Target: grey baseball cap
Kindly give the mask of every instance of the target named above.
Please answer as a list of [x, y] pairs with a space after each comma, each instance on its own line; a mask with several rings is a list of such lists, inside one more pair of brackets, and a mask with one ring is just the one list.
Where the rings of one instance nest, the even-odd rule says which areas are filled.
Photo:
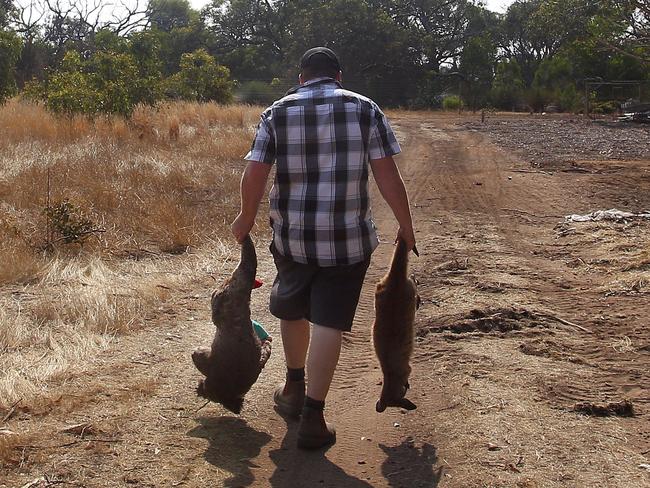
[[318, 70], [327, 69], [334, 69], [337, 71], [341, 71], [340, 63], [336, 54], [330, 49], [322, 46], [320, 47], [315, 47], [308, 50], [304, 53], [301, 59], [300, 66], [301, 70], [306, 68]]

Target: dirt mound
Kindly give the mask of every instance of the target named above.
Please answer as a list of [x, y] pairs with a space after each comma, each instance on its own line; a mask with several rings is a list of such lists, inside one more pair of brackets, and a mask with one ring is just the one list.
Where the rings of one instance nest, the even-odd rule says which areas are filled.
[[502, 333], [521, 330], [525, 328], [545, 327], [544, 319], [525, 309], [503, 308], [490, 308], [488, 309], [473, 309], [468, 314], [434, 318], [431, 322], [417, 331], [417, 337], [423, 337], [435, 333], [451, 332], [456, 334], [501, 332]]
[[612, 402], [605, 404], [597, 404], [590, 402], [580, 402], [573, 406], [573, 411], [587, 415], [592, 416], [604, 417], [613, 416], [630, 417], [634, 416], [634, 410], [632, 402], [627, 400], [616, 402]]

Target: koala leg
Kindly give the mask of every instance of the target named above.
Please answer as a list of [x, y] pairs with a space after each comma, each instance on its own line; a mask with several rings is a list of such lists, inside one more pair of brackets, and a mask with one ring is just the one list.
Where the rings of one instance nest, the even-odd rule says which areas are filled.
[[209, 357], [211, 353], [210, 348], [204, 347], [198, 347], [193, 351], [192, 355], [192, 359], [196, 367], [202, 374], [206, 376], [208, 375], [209, 361]]
[[272, 348], [271, 343], [268, 341], [264, 341], [262, 344], [261, 348], [260, 367], [263, 368], [270, 357]]

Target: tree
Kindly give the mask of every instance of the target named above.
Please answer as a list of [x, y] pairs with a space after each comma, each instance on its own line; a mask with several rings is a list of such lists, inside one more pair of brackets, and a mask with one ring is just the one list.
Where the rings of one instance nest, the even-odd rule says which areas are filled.
[[205, 25], [198, 12], [191, 8], [187, 0], [150, 0], [147, 9], [151, 32], [157, 36], [157, 42], [162, 63], [162, 71], [165, 76], [169, 76], [178, 71], [181, 57], [183, 53], [190, 53], [206, 46], [207, 40]]
[[306, 49], [318, 45], [327, 45], [337, 52], [343, 68], [345, 85], [374, 97], [385, 103], [403, 103], [416, 93], [418, 82], [422, 74], [418, 49], [414, 48], [409, 32], [396, 24], [385, 9], [377, 2], [366, 0], [334, 0], [327, 2], [312, 0], [235, 0], [227, 1], [215, 0], [202, 12], [214, 41], [210, 48], [232, 67], [234, 73], [243, 79], [280, 77], [296, 81], [299, 68], [298, 61]]
[[197, 20], [198, 16], [197, 12], [193, 10], [187, 0], [150, 0], [147, 9], [147, 14], [150, 23], [153, 28], [166, 32], [170, 32], [174, 29], [185, 27], [189, 25], [192, 20]]
[[466, 0], [375, 0], [370, 4], [376, 4], [385, 10], [396, 25], [410, 33], [413, 47], [417, 49], [427, 68], [436, 71], [440, 71], [440, 65], [458, 57], [462, 51], [462, 47], [468, 33], [467, 29], [470, 16], [473, 12], [474, 3]]
[[575, 84], [575, 76], [572, 63], [565, 55], [557, 55], [554, 57], [543, 61], [540, 65], [536, 73], [532, 86], [533, 91], [537, 94], [537, 98], [542, 100], [540, 103], [544, 105], [551, 102], [557, 104], [560, 111], [571, 111], [577, 108], [579, 99]]
[[134, 98], [140, 103], [152, 105], [163, 98], [162, 73], [161, 48], [159, 36], [150, 30], [134, 32], [129, 37], [129, 53], [133, 56], [138, 70], [137, 85], [133, 88], [134, 94]]
[[404, 104], [410, 96], [415, 96], [420, 73], [416, 53], [411, 47], [406, 31], [399, 29], [385, 11], [374, 9], [368, 2], [361, 0], [333, 0], [329, 2], [310, 0], [295, 0], [290, 3], [291, 12], [286, 15], [290, 19], [286, 30], [292, 34], [286, 49], [288, 75], [296, 77], [299, 69], [298, 61], [307, 48], [322, 45], [332, 48], [337, 54], [342, 66], [345, 85], [370, 96], [385, 104]]
[[98, 112], [99, 107], [98, 94], [92, 84], [92, 80], [82, 70], [83, 65], [81, 58], [77, 52], [71, 51], [64, 56], [60, 70], [54, 73], [45, 84], [38, 86], [30, 86], [29, 92], [43, 97], [48, 108], [57, 113], [84, 113], [89, 114]]
[[47, 64], [58, 66], [68, 50], [74, 49], [81, 53], [96, 51], [95, 36], [99, 31], [109, 31], [118, 36], [126, 36], [132, 31], [144, 28], [148, 21], [140, 0], [121, 1], [115, 4], [101, 0], [82, 0], [73, 2], [66, 0], [26, 0], [21, 3], [15, 18], [16, 30], [25, 38], [27, 45], [47, 46], [52, 58]]
[[207, 43], [205, 26], [198, 18], [193, 20], [186, 26], [174, 28], [168, 32], [155, 29], [151, 29], [158, 37], [158, 41], [160, 45], [160, 55], [163, 62], [163, 73], [167, 76], [179, 71], [181, 56], [186, 53], [190, 53], [205, 47]]
[[506, 57], [516, 59], [522, 71], [522, 77], [527, 86], [531, 85], [539, 65], [546, 59], [551, 58], [584, 34], [594, 14], [598, 9], [598, 0], [564, 0], [560, 2], [553, 0], [517, 0], [510, 6], [503, 20], [500, 46]]
[[181, 56], [180, 71], [171, 77], [168, 81], [167, 94], [173, 98], [203, 102], [214, 101], [221, 103], [231, 102], [233, 85], [230, 79], [230, 73], [227, 67], [219, 65], [214, 58], [203, 48], [190, 53], [186, 53]]
[[16, 12], [13, 5], [12, 0], [0, 0], [0, 29], [4, 29], [8, 26], [10, 18]]
[[204, 20], [213, 40], [211, 50], [227, 61], [237, 76], [267, 78], [282, 75], [287, 57], [287, 50], [290, 39], [289, 17], [291, 12], [298, 13], [299, 9], [290, 10], [290, 2], [286, 0], [269, 1], [265, 0], [213, 0], [202, 12]]
[[16, 14], [16, 10], [13, 4], [12, 0], [0, 0], [0, 29], [4, 29], [8, 27], [11, 19]]
[[495, 77], [490, 95], [493, 103], [496, 107], [514, 111], [519, 103], [521, 103], [524, 91], [524, 82], [522, 78], [521, 69], [519, 65], [515, 59], [510, 59], [504, 58], [497, 64]]
[[650, 3], [646, 0], [605, 0], [602, 6], [590, 27], [592, 38], [598, 45], [616, 54], [632, 58], [646, 65], [650, 65]]
[[497, 56], [495, 25], [497, 24], [496, 14], [479, 7], [475, 7], [469, 16], [467, 31], [470, 35], [465, 39], [459, 61], [458, 71], [462, 77], [461, 94], [471, 109], [476, 110], [487, 103], [494, 76], [494, 72]]
[[16, 93], [15, 71], [15, 67], [20, 55], [22, 43], [18, 37], [13, 33], [9, 31], [4, 31], [0, 30], [0, 104], [4, 103], [7, 99]]

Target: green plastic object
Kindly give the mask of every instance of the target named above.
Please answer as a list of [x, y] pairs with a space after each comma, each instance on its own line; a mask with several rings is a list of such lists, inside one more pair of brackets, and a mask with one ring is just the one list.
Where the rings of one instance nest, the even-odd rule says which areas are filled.
[[257, 336], [258, 336], [261, 341], [263, 341], [269, 338], [270, 334], [265, 330], [261, 324], [254, 320], [252, 320], [252, 324]]

